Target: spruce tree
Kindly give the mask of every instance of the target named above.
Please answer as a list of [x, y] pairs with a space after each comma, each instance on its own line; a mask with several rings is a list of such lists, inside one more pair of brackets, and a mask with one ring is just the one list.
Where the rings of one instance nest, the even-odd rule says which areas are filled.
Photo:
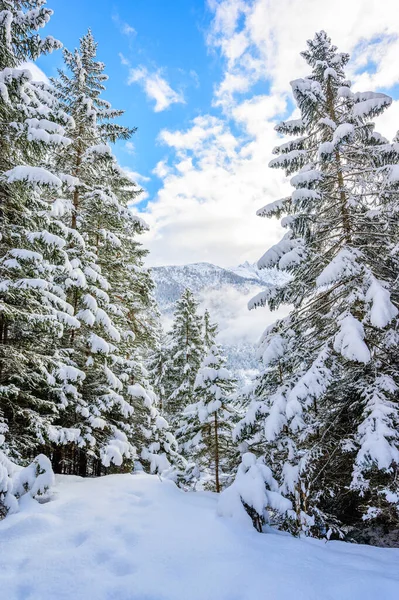
[[218, 325], [211, 322], [211, 317], [207, 308], [204, 314], [203, 323], [204, 341], [204, 345], [205, 351], [209, 351], [211, 347], [215, 344], [216, 337], [218, 332]]
[[74, 434], [54, 441], [66, 445], [62, 452], [54, 451], [55, 469], [72, 472], [100, 474], [105, 466], [129, 468], [140, 449], [136, 447], [135, 436], [137, 419], [129, 391], [133, 385], [140, 384], [142, 355], [154, 344], [157, 314], [152, 294], [153, 284], [150, 275], [143, 267], [144, 251], [136, 238], [147, 226], [128, 207], [140, 191], [118, 164], [109, 145], [119, 139], [128, 139], [135, 131], [113, 122], [124, 111], [114, 110], [102, 96], [107, 78], [103, 64], [96, 59], [97, 45], [90, 30], [80, 41], [80, 47], [73, 52], [64, 50], [66, 70], [59, 72], [59, 78], [53, 81], [60, 100], [65, 104], [74, 124], [70, 132], [72, 142], [67, 151], [59, 153], [54, 160], [55, 166], [68, 182], [68, 193], [56, 199], [52, 208], [68, 230], [67, 254], [73, 270], [58, 281], [73, 306], [80, 328], [63, 338], [63, 354], [73, 367], [85, 374], [78, 385], [65, 389], [66, 407], [61, 423], [68, 423]]
[[185, 407], [192, 402], [195, 379], [204, 355], [204, 346], [202, 330], [202, 319], [198, 312], [198, 304], [190, 290], [186, 289], [176, 304], [171, 335], [171, 361], [169, 381], [171, 392], [166, 401], [165, 411], [172, 423], [178, 423], [181, 413]]
[[165, 400], [172, 392], [170, 379], [171, 361], [171, 341], [170, 336], [161, 332], [154, 349], [149, 355], [148, 362], [148, 368], [149, 376], [152, 386], [156, 390], [158, 401], [158, 405], [159, 411], [163, 414], [165, 407]]
[[6, 437], [5, 445], [11, 454], [24, 460], [32, 457], [39, 445], [44, 447], [52, 433], [52, 424], [63, 407], [62, 386], [76, 377], [76, 373], [66, 372], [58, 353], [58, 340], [63, 333], [79, 325], [62, 289], [57, 284], [57, 276], [69, 271], [70, 265], [65, 250], [65, 228], [53, 219], [49, 206], [51, 198], [65, 187], [62, 179], [56, 176], [48, 163], [48, 156], [71, 146], [66, 130], [74, 125], [54, 95], [54, 90], [46, 84], [32, 82], [30, 71], [20, 68], [21, 63], [57, 49], [62, 45], [52, 37], [41, 38], [37, 31], [47, 23], [52, 13], [41, 0], [19, 2], [3, 0], [0, 4], [0, 211], [1, 229], [0, 252], [0, 412]]
[[290, 279], [257, 295], [250, 307], [268, 305], [273, 311], [283, 303], [293, 306], [290, 315], [269, 328], [263, 337], [261, 349], [263, 368], [253, 401], [236, 431], [237, 439], [244, 439], [249, 447], [264, 455], [283, 491], [293, 500], [297, 517], [297, 526], [317, 535], [328, 536], [346, 526], [362, 527], [366, 518], [397, 522], [397, 468], [399, 457], [398, 365], [395, 351], [398, 308], [397, 263], [398, 231], [396, 214], [391, 211], [397, 201], [398, 145], [391, 144], [375, 131], [372, 119], [382, 113], [392, 102], [386, 94], [353, 92], [344, 72], [349, 56], [338, 51], [323, 30], [308, 42], [308, 48], [302, 55], [312, 69], [310, 76], [290, 83], [302, 117], [276, 125], [279, 133], [298, 136], [277, 147], [270, 168], [284, 168], [295, 189], [290, 196], [266, 206], [257, 213], [265, 217], [285, 215], [281, 224], [289, 230], [281, 241], [269, 249], [258, 263], [260, 268], [276, 267], [289, 273]]
[[193, 395], [194, 402], [186, 407], [182, 414], [176, 434], [183, 456], [197, 466], [198, 478], [205, 487], [214, 491], [219, 492], [229, 481], [237, 459], [235, 447], [232, 440], [232, 432], [237, 412], [231, 402], [232, 393], [235, 387], [235, 381], [225, 366], [225, 360], [218, 346], [213, 345], [210, 349], [201, 366], [196, 377]]

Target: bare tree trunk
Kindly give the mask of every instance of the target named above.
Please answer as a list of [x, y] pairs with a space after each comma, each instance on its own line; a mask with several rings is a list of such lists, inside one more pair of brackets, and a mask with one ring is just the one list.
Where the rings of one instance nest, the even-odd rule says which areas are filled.
[[54, 446], [52, 454], [52, 465], [54, 472], [58, 474], [62, 474], [62, 450], [63, 449], [58, 446]]
[[[342, 169], [341, 159], [338, 149], [334, 153], [337, 169], [337, 179], [340, 198], [341, 211], [342, 223], [346, 241], [347, 243], [351, 243], [351, 226], [346, 194], [344, 188], [345, 183], [344, 181]], [[333, 121], [337, 121], [334, 105], [333, 90], [332, 92], [330, 80], [327, 81], [327, 104], [328, 110]]]
[[215, 431], [214, 429], [215, 449], [214, 457], [215, 463], [215, 476], [216, 492], [218, 493], [220, 492], [219, 469], [219, 452], [218, 429], [218, 425], [217, 414], [215, 411], [214, 416], [214, 425]]
[[81, 449], [79, 449], [79, 465], [78, 463], [79, 471], [79, 476], [84, 477], [88, 476], [87, 475], [87, 456], [85, 451]]

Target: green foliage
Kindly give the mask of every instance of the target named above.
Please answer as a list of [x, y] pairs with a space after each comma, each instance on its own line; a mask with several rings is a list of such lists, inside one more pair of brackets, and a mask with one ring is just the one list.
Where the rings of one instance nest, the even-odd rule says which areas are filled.
[[[177, 455], [174, 439], [165, 420], [157, 419], [156, 398], [149, 385], [144, 365], [146, 356], [156, 345], [159, 333], [159, 314], [153, 296], [154, 285], [149, 272], [144, 267], [145, 252], [137, 238], [148, 226], [129, 209], [140, 189], [119, 166], [109, 145], [120, 139], [128, 139], [135, 131], [113, 122], [123, 111], [113, 109], [102, 96], [107, 78], [103, 64], [96, 59], [97, 45], [90, 31], [80, 41], [79, 48], [72, 52], [64, 50], [65, 69], [51, 85], [31, 83], [29, 71], [17, 69], [21, 61], [32, 59], [61, 45], [51, 38], [43, 40], [34, 32], [46, 23], [51, 13], [41, 2], [1, 2], [0, 35], [5, 42], [0, 51], [1, 67], [8, 67], [0, 95], [2, 125], [0, 143], [0, 184], [2, 232], [0, 243], [0, 407], [8, 451], [26, 461], [39, 448], [50, 454], [56, 471], [99, 475], [107, 469], [124, 468], [144, 453], [151, 453], [151, 461], [169, 466], [166, 455]], [[130, 393], [132, 389], [144, 390], [136, 397]]]

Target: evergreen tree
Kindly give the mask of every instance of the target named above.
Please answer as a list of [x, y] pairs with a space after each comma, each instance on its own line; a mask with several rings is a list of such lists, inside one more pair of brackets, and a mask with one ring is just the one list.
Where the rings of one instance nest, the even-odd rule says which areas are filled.
[[186, 407], [182, 414], [179, 426], [176, 433], [180, 448], [185, 458], [197, 466], [198, 477], [207, 488], [220, 492], [229, 480], [236, 457], [236, 451], [232, 442], [232, 432], [236, 411], [231, 402], [231, 396], [236, 383], [225, 366], [225, 360], [221, 353], [220, 348], [214, 345], [210, 349], [200, 368], [196, 377], [193, 398], [194, 402]]
[[291, 279], [258, 295], [252, 302], [252, 307], [267, 305], [273, 310], [283, 303], [293, 306], [290, 315], [269, 328], [264, 336], [261, 348], [263, 368], [254, 399], [235, 434], [258, 453], [264, 455], [283, 491], [293, 500], [299, 526], [317, 535], [329, 535], [343, 525], [361, 526], [368, 517], [397, 521], [397, 468], [399, 457], [398, 363], [395, 351], [398, 308], [397, 263], [398, 232], [397, 215], [392, 210], [398, 199], [398, 145], [391, 144], [375, 131], [371, 119], [380, 114], [390, 105], [391, 99], [383, 93], [353, 93], [343, 71], [350, 57], [338, 51], [323, 31], [308, 43], [308, 49], [302, 55], [313, 70], [310, 76], [290, 83], [301, 114], [299, 119], [281, 123], [275, 128], [282, 134], [299, 136], [274, 149], [277, 156], [268, 166], [286, 170], [295, 189], [290, 196], [267, 205], [257, 213], [266, 217], [286, 215], [281, 224], [289, 230], [283, 240], [268, 250], [258, 263], [260, 268], [276, 267], [289, 273]]
[[42, 0], [20, 1], [1, 0], [0, 5], [0, 211], [1, 229], [0, 252], [0, 409], [6, 436], [5, 445], [14, 457], [32, 458], [38, 447], [44, 445], [51, 434], [53, 421], [62, 409], [62, 386], [58, 374], [69, 384], [69, 376], [75, 377], [76, 373], [66, 373], [57, 351], [59, 336], [80, 324], [72, 316], [73, 310], [56, 281], [57, 276], [68, 271], [70, 267], [65, 250], [65, 231], [63, 226], [53, 220], [49, 207], [49, 198], [62, 190], [63, 181], [52, 172], [47, 163], [48, 155], [70, 147], [70, 140], [65, 132], [74, 126], [48, 84], [32, 82], [30, 71], [20, 68], [21, 63], [57, 49], [62, 45], [51, 37], [41, 38], [37, 31], [47, 23], [52, 13]]
[[156, 391], [159, 403], [158, 405], [161, 415], [164, 411], [165, 399], [172, 393], [170, 377], [171, 361], [171, 341], [170, 336], [163, 333], [161, 333], [153, 351], [149, 354], [148, 366], [149, 376], [152, 386]]
[[178, 423], [181, 413], [185, 407], [192, 402], [195, 379], [204, 354], [204, 348], [201, 316], [197, 313], [198, 305], [191, 291], [186, 289], [176, 304], [174, 319], [171, 335], [171, 362], [169, 380], [169, 384], [172, 391], [167, 399], [165, 410], [172, 423]]
[[138, 416], [134, 411], [129, 390], [132, 385], [140, 384], [142, 355], [154, 344], [156, 313], [152, 293], [153, 285], [150, 275], [143, 267], [144, 251], [136, 238], [147, 226], [131, 212], [129, 205], [140, 191], [118, 165], [109, 145], [119, 139], [128, 139], [134, 131], [115, 123], [114, 119], [122, 114], [101, 97], [107, 77], [102, 63], [96, 60], [97, 45], [90, 31], [80, 41], [79, 50], [63, 52], [67, 71], [59, 71], [59, 79], [53, 82], [60, 100], [66, 105], [75, 126], [70, 132], [71, 144], [67, 151], [58, 153], [54, 160], [57, 169], [68, 183], [68, 192], [54, 201], [53, 209], [68, 231], [67, 254], [73, 270], [58, 283], [66, 292], [80, 325], [79, 329], [63, 337], [63, 354], [72, 366], [84, 374], [79, 384], [65, 388], [65, 410], [62, 416], [62, 424], [68, 423], [73, 435], [53, 437], [56, 443], [66, 445], [62, 451], [53, 451], [55, 469], [70, 472], [101, 474], [103, 466], [129, 467], [140, 448], [136, 447], [135, 435]]
[[215, 344], [216, 337], [218, 332], [218, 325], [211, 322], [211, 317], [208, 309], [206, 309], [204, 315], [203, 327], [204, 333], [204, 346], [206, 351], [209, 351], [211, 347]]

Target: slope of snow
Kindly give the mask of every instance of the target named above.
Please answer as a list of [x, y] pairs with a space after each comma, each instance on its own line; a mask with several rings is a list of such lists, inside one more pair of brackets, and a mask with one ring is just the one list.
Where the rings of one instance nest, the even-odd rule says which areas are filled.
[[399, 550], [352, 545], [341, 542], [323, 542], [307, 539], [301, 540], [282, 534], [260, 534], [227, 518], [218, 517], [216, 509], [217, 499], [213, 493], [184, 493], [171, 482], [160, 480], [157, 476], [137, 475], [113, 475], [97, 479], [84, 479], [68, 476], [58, 476], [53, 501], [41, 505], [26, 496], [22, 500], [21, 513], [9, 516], [0, 523], [0, 596], [6, 600], [260, 600], [376, 600], [397, 600], [399, 596]]

